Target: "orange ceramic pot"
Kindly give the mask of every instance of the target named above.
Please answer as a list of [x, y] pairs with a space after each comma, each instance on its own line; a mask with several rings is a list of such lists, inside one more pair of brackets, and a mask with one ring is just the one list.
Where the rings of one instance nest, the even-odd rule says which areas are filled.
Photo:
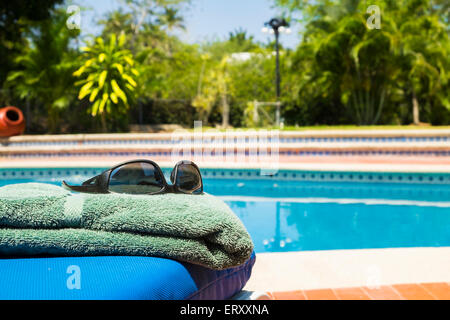
[[0, 137], [8, 137], [23, 134], [26, 125], [24, 116], [21, 110], [15, 107], [10, 106], [0, 109]]

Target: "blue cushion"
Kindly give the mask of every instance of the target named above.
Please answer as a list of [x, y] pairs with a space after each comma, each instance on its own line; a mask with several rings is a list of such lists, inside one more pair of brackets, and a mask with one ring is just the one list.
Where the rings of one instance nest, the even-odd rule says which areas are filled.
[[202, 299], [215, 300], [228, 299], [237, 293], [243, 288], [250, 277], [255, 260], [255, 253], [245, 264], [238, 267], [220, 271], [208, 269], [199, 266], [167, 259], [152, 257], [133, 257], [127, 256], [105, 257], [74, 257], [52, 258], [0, 259], [0, 300], [130, 300], [169, 300]]

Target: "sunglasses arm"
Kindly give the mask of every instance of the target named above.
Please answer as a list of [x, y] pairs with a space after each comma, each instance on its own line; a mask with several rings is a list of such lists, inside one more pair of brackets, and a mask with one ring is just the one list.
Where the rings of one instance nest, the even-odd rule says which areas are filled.
[[96, 176], [88, 180], [83, 182], [82, 185], [83, 186], [88, 186], [92, 185], [97, 184], [98, 178], [99, 180], [100, 175], [98, 176]]
[[108, 170], [97, 176], [92, 178], [86, 181], [80, 186], [72, 186], [68, 184], [64, 181], [62, 182], [62, 186], [66, 189], [70, 191], [78, 192], [83, 193], [89, 193], [104, 194], [108, 193], [108, 181], [110, 170]]
[[96, 185], [73, 186], [72, 186], [63, 181], [62, 183], [62, 187], [67, 190], [82, 193], [92, 193], [101, 194], [108, 193], [103, 190]]

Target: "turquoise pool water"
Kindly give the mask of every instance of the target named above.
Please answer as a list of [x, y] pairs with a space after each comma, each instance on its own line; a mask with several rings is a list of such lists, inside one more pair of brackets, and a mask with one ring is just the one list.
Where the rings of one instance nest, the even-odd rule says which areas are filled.
[[[237, 177], [232, 179], [212, 178], [204, 178], [205, 191], [222, 198], [245, 224], [254, 241], [257, 252], [269, 252], [376, 248], [413, 247], [431, 247], [450, 246], [450, 184], [350, 182], [310, 181], [285, 181], [281, 179], [246, 179]], [[85, 176], [82, 169], [77, 176], [54, 175], [44, 175], [29, 179], [0, 178], [0, 185], [36, 181], [57, 184], [64, 178], [72, 183], [80, 183], [92, 176], [92, 172]]]

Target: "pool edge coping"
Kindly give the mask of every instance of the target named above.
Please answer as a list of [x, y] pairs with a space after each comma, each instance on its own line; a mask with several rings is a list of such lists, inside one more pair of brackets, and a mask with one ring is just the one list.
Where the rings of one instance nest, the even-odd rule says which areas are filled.
[[[225, 170], [230, 169], [257, 170], [263, 170], [268, 169], [296, 171], [339, 172], [347, 172], [408, 173], [435, 173], [450, 174], [450, 165], [442, 164], [377, 164], [373, 163], [359, 164], [352, 163], [348, 164], [338, 163], [317, 163], [319, 164], [307, 163], [296, 164], [290, 163], [279, 163], [278, 165], [265, 167], [260, 164], [256, 165], [247, 163], [233, 163], [217, 165], [217, 162], [197, 162], [200, 167], [207, 169]], [[115, 165], [121, 161], [117, 158], [116, 160], [96, 161], [55, 161], [47, 160], [46, 162], [40, 161], [0, 161], [0, 169], [39, 169], [62, 168], [107, 168]], [[171, 168], [175, 165], [176, 161], [157, 161], [161, 168]]]

